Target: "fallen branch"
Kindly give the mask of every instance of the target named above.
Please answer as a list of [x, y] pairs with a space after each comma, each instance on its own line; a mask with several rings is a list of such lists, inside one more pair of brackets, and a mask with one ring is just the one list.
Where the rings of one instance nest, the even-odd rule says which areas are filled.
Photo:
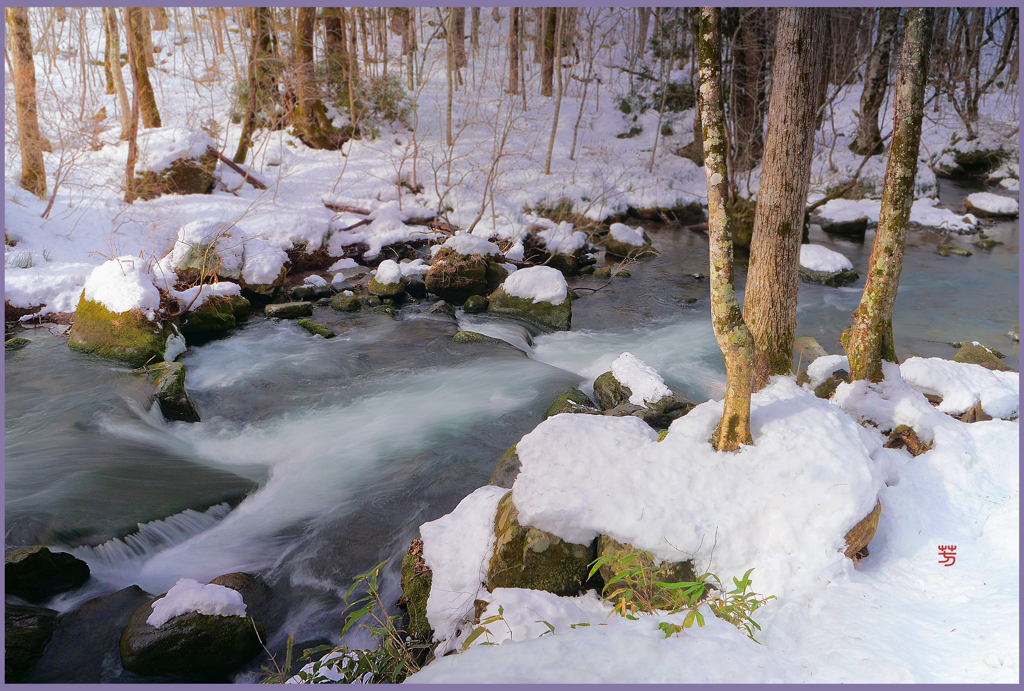
[[[371, 212], [369, 210], [359, 207], [323, 201], [324, 206], [330, 210], [339, 213], [347, 213], [364, 216], [369, 216]], [[436, 216], [423, 219], [411, 219], [403, 221], [407, 225], [430, 226], [435, 227]], [[350, 230], [371, 223], [372, 219], [366, 218], [352, 226], [341, 230]], [[445, 228], [438, 227], [436, 229], [445, 230]], [[451, 228], [447, 232], [455, 232]]]
[[228, 158], [222, 153], [218, 151], [217, 155], [220, 161], [242, 176], [244, 180], [250, 184], [255, 188], [261, 190], [267, 190], [267, 185], [259, 180], [243, 169], [238, 165]]

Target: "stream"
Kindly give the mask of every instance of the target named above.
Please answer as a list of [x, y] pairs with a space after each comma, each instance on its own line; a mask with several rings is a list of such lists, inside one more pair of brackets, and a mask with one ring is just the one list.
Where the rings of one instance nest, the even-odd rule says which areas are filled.
[[[191, 348], [180, 359], [188, 368], [186, 386], [204, 422], [165, 422], [157, 409], [147, 407], [147, 382], [126, 367], [69, 350], [65, 340], [42, 329], [23, 331], [31, 346], [5, 355], [5, 549], [40, 543], [69, 550], [90, 565], [93, 578], [82, 588], [45, 605], [66, 613], [88, 600], [134, 584], [153, 594], [163, 593], [182, 576], [207, 581], [234, 570], [258, 573], [272, 586], [281, 610], [280, 622], [268, 629], [270, 650], [278, 653], [291, 633], [297, 643], [337, 642], [344, 622], [344, 596], [354, 578], [384, 560], [384, 601], [397, 600], [400, 559], [422, 523], [443, 516], [488, 479], [503, 452], [538, 424], [551, 400], [571, 385], [585, 388], [625, 350], [657, 369], [667, 383], [695, 403], [720, 396], [726, 375], [711, 328], [708, 279], [689, 275], [708, 272], [707, 236], [681, 227], [645, 225], [660, 256], [630, 265], [631, 278], [570, 278], [581, 297], [573, 303], [573, 331], [542, 335], [512, 321], [459, 313], [459, 322], [423, 313], [430, 302], [412, 303], [399, 310], [398, 317], [315, 307], [313, 319], [336, 331], [335, 339], [315, 338], [293, 323], [255, 315], [226, 338]], [[1018, 223], [989, 223], [984, 232], [1005, 244], [988, 251], [970, 246], [977, 236], [950, 236], [919, 229], [909, 231], [894, 320], [898, 356], [952, 357], [952, 342], [971, 338], [1001, 350], [1009, 367], [1019, 369], [1018, 344], [1005, 335], [1018, 321]], [[862, 278], [846, 289], [800, 283], [797, 336], [814, 336], [829, 353], [841, 352], [837, 341], [861, 295], [874, 232], [861, 244], [831, 238], [812, 226], [811, 240], [847, 255]], [[25, 681], [141, 681], [114, 663], [79, 671], [46, 656]], [[500, 338], [507, 344], [453, 344], [450, 337], [462, 327]], [[969, 188], [941, 180], [941, 200], [955, 209]], [[942, 243], [968, 247], [972, 257], [940, 257], [934, 247]], [[256, 659], [235, 680], [256, 682], [267, 659]], [[737, 286], [745, 284], [746, 260], [737, 261]], [[357, 630], [346, 642], [366, 645], [366, 636]]]

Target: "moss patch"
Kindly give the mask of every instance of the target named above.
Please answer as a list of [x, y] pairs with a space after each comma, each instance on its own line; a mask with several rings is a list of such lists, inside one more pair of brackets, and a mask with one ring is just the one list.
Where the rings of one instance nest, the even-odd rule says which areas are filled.
[[200, 418], [184, 386], [186, 368], [184, 364], [176, 362], [163, 362], [147, 368], [148, 377], [157, 387], [156, 399], [164, 416], [168, 420], [172, 420], [188, 422], [199, 422]]
[[571, 388], [556, 398], [544, 413], [544, 419], [560, 413], [598, 412], [596, 406], [585, 393], [576, 388]]
[[478, 254], [469, 256], [459, 254], [448, 248], [443, 248], [436, 253], [433, 264], [425, 276], [424, 281], [428, 291], [453, 304], [462, 305], [470, 295], [485, 295], [487, 291], [487, 279], [488, 259]]
[[611, 371], [607, 371], [599, 376], [594, 383], [594, 391], [595, 397], [602, 410], [606, 411], [615, 408], [621, 404], [627, 402], [632, 393], [630, 389], [621, 384], [615, 378]]
[[546, 328], [557, 330], [569, 330], [571, 326], [571, 300], [567, 297], [560, 305], [555, 305], [545, 302], [534, 303], [530, 300], [508, 295], [503, 288], [499, 288], [491, 295], [487, 313], [503, 316], [509, 316], [525, 320]]
[[951, 359], [955, 362], [973, 364], [979, 365], [993, 371], [1011, 371], [1011, 368], [1004, 363], [989, 349], [984, 346], [968, 343], [958, 350]]
[[422, 541], [417, 539], [412, 541], [403, 559], [401, 571], [401, 586], [403, 595], [399, 603], [406, 610], [406, 632], [413, 637], [423, 641], [429, 641], [433, 633], [427, 618], [427, 603], [432, 583], [432, 572], [424, 563], [422, 555]]
[[5, 351], [18, 350], [28, 345], [31, 342], [27, 339], [19, 337], [15, 337], [5, 341]]
[[516, 446], [514, 443], [503, 455], [494, 471], [486, 484], [511, 489], [513, 484], [521, 469], [521, 463], [516, 450]]
[[342, 294], [338, 294], [331, 299], [330, 305], [334, 310], [346, 312], [350, 312], [359, 311], [362, 304], [358, 296], [354, 295], [347, 296]]
[[314, 335], [318, 335], [323, 337], [326, 339], [335, 338], [335, 333], [323, 325], [304, 318], [297, 321], [296, 324]]
[[137, 197], [142, 200], [150, 200], [168, 194], [208, 194], [212, 192], [215, 180], [214, 171], [218, 160], [216, 154], [212, 149], [208, 149], [203, 155], [196, 159], [177, 159], [165, 170], [158, 172], [145, 172], [135, 177], [135, 189]]
[[[180, 326], [180, 332], [190, 342], [213, 338], [224, 334], [236, 325], [236, 308], [231, 298], [216, 296], [209, 296], [201, 307], [186, 314]], [[246, 307], [249, 301], [239, 297], [238, 299], [245, 302]]]
[[69, 335], [69, 348], [125, 362], [137, 367], [149, 363], [163, 362], [167, 333], [159, 319], [151, 321], [140, 310], [135, 309], [119, 314], [111, 312], [98, 303], [84, 298], [84, 290], [75, 314], [75, 320]]
[[370, 282], [367, 289], [370, 294], [382, 297], [394, 297], [400, 295], [404, 292], [408, 282], [407, 278], [402, 278], [398, 283], [388, 284], [380, 284], [375, 277]]

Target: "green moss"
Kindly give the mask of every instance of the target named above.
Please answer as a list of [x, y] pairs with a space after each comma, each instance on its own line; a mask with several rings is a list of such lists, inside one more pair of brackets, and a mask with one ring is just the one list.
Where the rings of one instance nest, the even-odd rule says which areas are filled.
[[188, 422], [199, 422], [200, 418], [184, 386], [186, 368], [184, 364], [176, 362], [165, 362], [147, 367], [148, 375], [157, 388], [156, 399], [166, 420], [172, 420]]
[[18, 350], [27, 346], [31, 342], [27, 339], [18, 337], [14, 337], [5, 341], [5, 351]]
[[544, 302], [534, 303], [530, 300], [508, 295], [503, 288], [499, 288], [491, 295], [487, 313], [519, 318], [550, 329], [559, 330], [569, 330], [571, 325], [571, 302], [568, 298], [558, 305]]
[[479, 343], [498, 344], [504, 344], [504, 341], [475, 332], [469, 331], [460, 331], [452, 337], [452, 343], [465, 344]]
[[69, 348], [125, 362], [137, 367], [149, 363], [162, 362], [166, 344], [167, 332], [159, 320], [150, 321], [140, 310], [135, 309], [119, 314], [111, 312], [98, 303], [86, 299], [83, 294], [75, 314], [75, 320], [69, 335]]
[[989, 349], [984, 346], [969, 343], [962, 346], [952, 358], [954, 362], [973, 364], [979, 365], [990, 370], [999, 371], [1011, 371], [1011, 368], [1005, 364]]
[[587, 395], [578, 389], [572, 387], [556, 398], [544, 413], [544, 419], [560, 413], [567, 412], [573, 413], [578, 412], [582, 408], [590, 411], [597, 412], [597, 410], [593, 403]]
[[479, 254], [468, 256], [459, 254], [448, 248], [443, 248], [436, 253], [433, 264], [424, 279], [427, 290], [447, 301], [461, 306], [470, 295], [486, 295], [488, 260]]
[[629, 388], [619, 383], [610, 370], [600, 375], [594, 382], [594, 395], [602, 410], [609, 410], [615, 408], [623, 403], [628, 401], [632, 393]]
[[318, 335], [323, 337], [326, 339], [335, 338], [335, 333], [323, 325], [304, 318], [297, 321], [296, 324], [314, 335]]
[[380, 284], [375, 277], [370, 282], [367, 289], [370, 294], [382, 297], [394, 297], [403, 294], [408, 283], [407, 279], [403, 277], [398, 283], [388, 284]]
[[401, 571], [401, 585], [407, 620], [406, 633], [420, 640], [429, 641], [432, 636], [432, 631], [427, 618], [427, 603], [432, 583], [432, 572], [422, 564], [422, 557], [407, 552], [403, 559]]
[[346, 312], [351, 312], [360, 310], [362, 304], [358, 296], [354, 295], [347, 296], [342, 294], [338, 294], [331, 299], [330, 305], [334, 310]]
[[231, 298], [216, 296], [209, 296], [200, 308], [187, 313], [180, 327], [180, 332], [190, 342], [222, 335], [236, 325], [235, 307]]
[[488, 292], [492, 292], [502, 284], [509, 275], [508, 270], [500, 264], [495, 262], [489, 262], [487, 266], [485, 274]]
[[486, 312], [489, 301], [486, 297], [478, 295], [472, 295], [467, 298], [463, 308], [467, 314], [476, 314]]
[[502, 456], [497, 466], [490, 477], [487, 484], [502, 487], [510, 490], [521, 469], [521, 463], [516, 450], [516, 446], [514, 443]]

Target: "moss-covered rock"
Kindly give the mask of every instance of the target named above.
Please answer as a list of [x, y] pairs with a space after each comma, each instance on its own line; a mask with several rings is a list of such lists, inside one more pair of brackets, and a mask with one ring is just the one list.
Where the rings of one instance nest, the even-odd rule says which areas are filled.
[[179, 328], [180, 332], [191, 343], [221, 336], [236, 326], [239, 316], [243, 317], [249, 313], [250, 305], [248, 300], [240, 296], [227, 297], [221, 296], [209, 296], [199, 308], [185, 314]]
[[616, 407], [625, 402], [627, 402], [632, 393], [630, 389], [619, 383], [610, 370], [598, 376], [594, 383], [594, 391], [595, 397], [602, 410], [606, 411]]
[[150, 200], [168, 194], [208, 194], [212, 192], [215, 180], [214, 173], [218, 159], [214, 149], [208, 149], [201, 157], [190, 159], [178, 159], [161, 172], [145, 172], [136, 176], [134, 184], [137, 197], [143, 200]]
[[122, 665], [126, 670], [145, 676], [168, 674], [191, 674], [226, 675], [239, 667], [261, 651], [260, 639], [267, 640], [263, 627], [249, 617], [205, 615], [194, 611], [174, 617], [157, 629], [145, 621], [152, 613], [152, 606], [160, 597], [139, 607], [121, 635], [119, 648]]
[[122, 361], [137, 367], [149, 363], [162, 362], [169, 330], [159, 318], [151, 320], [140, 310], [136, 309], [121, 313], [113, 313], [97, 302], [86, 299], [83, 290], [75, 315], [74, 323], [69, 334], [69, 345], [72, 349]]
[[439, 300], [424, 311], [424, 314], [441, 316], [453, 319], [455, 318], [456, 311], [455, 307], [444, 300]]
[[855, 282], [859, 279], [859, 274], [855, 271], [851, 269], [844, 269], [832, 272], [817, 271], [801, 266], [799, 269], [799, 276], [800, 280], [806, 283], [811, 283], [823, 285], [831, 287], [843, 287], [851, 284]]
[[944, 244], [938, 246], [936, 251], [940, 256], [947, 257], [954, 255], [964, 257], [972, 256], [972, 252], [964, 248]]
[[478, 295], [472, 295], [466, 299], [466, 301], [463, 306], [463, 310], [468, 314], [477, 314], [486, 312], [489, 301], [486, 297]]
[[486, 257], [479, 254], [469, 255], [462, 255], [449, 248], [443, 248], [435, 254], [434, 260], [424, 279], [428, 291], [453, 304], [462, 305], [470, 295], [487, 295], [487, 271], [489, 263]]
[[147, 367], [147, 372], [150, 379], [155, 385], [157, 390], [155, 397], [166, 420], [172, 420], [188, 422], [199, 422], [200, 418], [184, 386], [186, 368], [184, 364], [176, 362], [165, 362]]
[[971, 243], [975, 246], [981, 249], [989, 250], [993, 249], [997, 246], [1004, 244], [1003, 242], [995, 240], [994, 238], [989, 237], [985, 237]]
[[604, 266], [593, 269], [592, 275], [596, 278], [610, 278], [612, 269], [610, 266]]
[[337, 294], [331, 300], [330, 305], [332, 309], [339, 311], [348, 312], [359, 311], [362, 305], [362, 303], [358, 296], [354, 295], [349, 295]]
[[486, 272], [487, 292], [492, 292], [504, 282], [509, 275], [509, 271], [499, 263], [490, 260], [487, 266]]
[[826, 219], [820, 219], [819, 223], [823, 231], [830, 235], [854, 239], [854, 240], [863, 241], [869, 220], [867, 216], [863, 216], [855, 219], [839, 221]]
[[221, 249], [222, 245], [229, 246], [239, 242], [226, 235], [220, 235], [211, 238], [211, 242], [191, 244], [185, 253], [172, 268], [181, 280], [192, 282], [207, 280], [213, 277], [221, 279], [239, 280], [241, 276], [241, 266], [236, 258]]
[[605, 247], [606, 255], [613, 258], [638, 258], [648, 256], [653, 256], [657, 254], [656, 250], [648, 243], [641, 246], [637, 246], [618, 241], [610, 236], [605, 241]]
[[285, 278], [289, 270], [289, 266], [283, 266], [275, 279], [268, 283], [249, 283], [243, 278], [238, 281], [244, 293], [248, 293], [250, 297], [254, 297], [260, 302], [264, 302], [275, 297], [280, 291]]
[[309, 302], [289, 302], [291, 303], [270, 304], [265, 307], [265, 316], [283, 319], [295, 319], [312, 316], [312, 304]]
[[663, 397], [654, 403], [648, 404], [632, 414], [644, 420], [648, 425], [657, 430], [665, 429], [670, 426], [673, 421], [688, 414], [696, 405], [674, 394]]
[[823, 357], [828, 355], [827, 351], [823, 348], [815, 338], [808, 336], [795, 338], [794, 345], [794, 352], [799, 355], [802, 362], [802, 367], [805, 367], [819, 357]]
[[314, 335], [318, 335], [323, 337], [326, 339], [334, 338], [335, 334], [328, 327], [305, 318], [297, 320], [296, 324]]
[[19, 337], [15, 337], [5, 340], [5, 351], [18, 350], [28, 345], [31, 342], [27, 339]]
[[430, 641], [433, 633], [427, 618], [427, 603], [432, 583], [432, 572], [424, 562], [422, 554], [422, 540], [417, 539], [412, 541], [403, 559], [401, 573], [402, 597], [398, 605], [405, 608], [406, 615], [406, 633], [419, 641]]
[[966, 363], [979, 365], [990, 370], [999, 371], [1011, 371], [1011, 368], [1002, 362], [992, 350], [978, 343], [967, 343], [960, 348], [952, 358], [954, 362]]
[[17, 549], [5, 555], [5, 593], [15, 595], [33, 603], [41, 602], [53, 596], [79, 587], [90, 579], [90, 569], [85, 562], [65, 552], [51, 552], [46, 546], [37, 545]]
[[516, 446], [514, 443], [502, 456], [497, 466], [490, 477], [487, 484], [490, 485], [511, 489], [513, 484], [521, 469], [521, 463], [516, 450]]
[[[597, 540], [597, 558], [614, 556], [598, 570], [603, 582], [607, 583], [623, 572], [639, 566], [651, 579], [666, 583], [695, 582], [696, 575], [691, 560], [672, 562], [656, 560], [650, 552], [636, 549], [629, 543], [621, 543], [606, 535], [600, 535]], [[626, 576], [619, 581], [628, 587], [637, 590], [645, 586], [642, 580], [631, 576]], [[665, 608], [671, 605], [668, 598], [658, 598], [656, 594], [651, 604], [656, 608]], [[614, 586], [609, 590], [610, 602], [617, 603], [621, 596], [617, 597], [613, 595]], [[624, 563], [623, 558], [631, 554], [635, 554], [630, 564]]]
[[452, 339], [453, 343], [464, 344], [477, 343], [504, 344], [504, 341], [475, 332], [463, 330], [455, 334]]
[[556, 398], [544, 413], [544, 419], [560, 413], [598, 412], [597, 408], [587, 395], [577, 388], [570, 388]]
[[814, 388], [814, 395], [819, 398], [827, 400], [831, 398], [840, 384], [845, 383], [849, 381], [849, 374], [846, 370], [840, 369], [834, 372], [825, 380], [820, 384]]
[[847, 546], [844, 555], [856, 562], [869, 555], [867, 547], [877, 530], [881, 509], [880, 501], [876, 501], [876, 505], [872, 511], [846, 534], [845, 540]]
[[490, 592], [499, 587], [522, 588], [542, 590], [561, 596], [570, 596], [578, 594], [588, 578], [589, 566], [595, 557], [594, 545], [582, 545], [565, 542], [553, 534], [520, 524], [510, 491], [499, 502], [495, 519], [495, 533], [496, 539], [493, 556], [489, 564], [487, 575], [487, 587]]
[[937, 176], [955, 179], [980, 179], [985, 177], [992, 171], [996, 169], [1007, 156], [1006, 152], [998, 150], [982, 149], [976, 149], [966, 152], [951, 150], [943, 153], [952, 154], [953, 161], [952, 165], [945, 164], [934, 167], [934, 171]]
[[5, 607], [5, 683], [12, 683], [20, 681], [22, 677], [42, 655], [44, 650], [52, 637], [57, 625], [58, 612], [51, 609], [29, 606], [21, 606], [8, 603]]
[[490, 297], [490, 301], [487, 310], [489, 314], [519, 318], [549, 329], [560, 330], [569, 330], [571, 326], [571, 301], [567, 295], [561, 304], [556, 305], [546, 302], [534, 303], [530, 300], [509, 295], [500, 286]]
[[383, 284], [378, 282], [375, 276], [368, 285], [367, 289], [370, 294], [382, 297], [396, 297], [403, 294], [408, 284], [408, 279], [403, 277], [398, 283]]

